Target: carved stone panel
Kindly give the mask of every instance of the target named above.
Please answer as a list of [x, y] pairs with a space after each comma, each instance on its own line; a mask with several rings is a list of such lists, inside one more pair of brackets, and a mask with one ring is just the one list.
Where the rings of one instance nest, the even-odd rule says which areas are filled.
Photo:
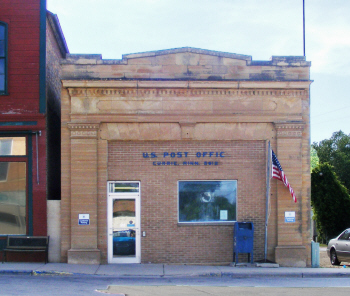
[[73, 138], [97, 138], [99, 126], [99, 124], [68, 124], [68, 128], [70, 129], [70, 137]]
[[277, 138], [302, 138], [303, 131], [305, 126], [305, 123], [300, 122], [292, 123], [282, 122], [284, 123], [275, 123], [275, 127], [277, 132]]

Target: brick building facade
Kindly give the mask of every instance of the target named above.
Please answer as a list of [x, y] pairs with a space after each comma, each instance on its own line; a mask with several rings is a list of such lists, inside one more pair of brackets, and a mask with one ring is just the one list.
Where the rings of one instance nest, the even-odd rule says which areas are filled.
[[[51, 169], [60, 163], [59, 158], [48, 151], [49, 147], [48, 143], [53, 134], [59, 135], [59, 121], [60, 103], [51, 108], [52, 101], [60, 102], [60, 88], [56, 86], [56, 92], [49, 92], [53, 84], [60, 84], [59, 76], [47, 77], [46, 65], [50, 68], [54, 59], [59, 66], [59, 59], [63, 57], [68, 50], [66, 46], [62, 32], [53, 37], [47, 38], [46, 34], [51, 34], [52, 26], [46, 26], [46, 22], [54, 16], [46, 13], [46, 0], [32, 0], [14, 1], [0, 0], [0, 143], [0, 250], [3, 246], [7, 235], [15, 234], [34, 235], [47, 235], [47, 204], [49, 184], [60, 189], [59, 176], [59, 170]], [[58, 56], [51, 50], [46, 51], [46, 45], [47, 39], [53, 44], [62, 44], [64, 53]], [[36, 260], [35, 256], [18, 254], [9, 259], [26, 261]], [[60, 144], [56, 142], [56, 149], [60, 150]], [[58, 19], [52, 21], [59, 27]], [[57, 120], [55, 125], [52, 119]], [[47, 176], [51, 176], [48, 181]]]
[[[225, 264], [233, 261], [233, 240], [234, 224], [238, 221], [249, 221], [254, 223], [254, 260], [264, 259], [268, 145], [275, 151], [297, 195], [298, 202], [294, 203], [287, 188], [280, 182], [272, 180], [270, 184], [269, 215], [267, 234], [267, 258], [284, 266], [310, 266], [310, 239], [309, 108], [310, 63], [303, 57], [274, 57], [269, 61], [253, 61], [250, 56], [190, 48], [175, 49], [126, 55], [120, 60], [103, 60], [100, 55], [68, 55], [62, 65], [62, 146], [61, 261], [72, 263], [119, 263], [128, 262]], [[285, 212], [295, 212], [295, 221], [289, 224], [285, 221]]]

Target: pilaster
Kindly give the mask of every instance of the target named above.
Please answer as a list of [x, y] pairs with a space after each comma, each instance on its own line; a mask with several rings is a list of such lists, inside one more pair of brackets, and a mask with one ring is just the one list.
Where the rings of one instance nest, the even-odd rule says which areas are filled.
[[[274, 122], [277, 136], [277, 146], [274, 150], [288, 180], [295, 193], [297, 199], [297, 203], [294, 202], [289, 191], [282, 182], [272, 179], [272, 182], [277, 182], [277, 223], [278, 227], [277, 232], [277, 246], [275, 250], [275, 260], [282, 266], [286, 266], [305, 267], [307, 262], [306, 248], [303, 244], [302, 209], [302, 163], [302, 146], [304, 122]], [[287, 222], [285, 219], [285, 212], [295, 212], [295, 222]]]
[[[99, 124], [77, 124], [69, 123], [68, 128], [70, 132], [71, 162], [71, 241], [71, 248], [68, 252], [68, 263], [87, 264], [99, 264], [101, 260], [100, 257], [100, 251], [97, 247], [97, 159], [98, 155], [97, 150], [97, 139]], [[84, 225], [79, 224], [79, 214], [89, 214], [89, 221], [88, 225]]]

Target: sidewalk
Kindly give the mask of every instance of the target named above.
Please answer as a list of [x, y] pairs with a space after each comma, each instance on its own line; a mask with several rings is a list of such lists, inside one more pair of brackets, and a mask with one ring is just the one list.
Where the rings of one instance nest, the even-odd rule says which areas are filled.
[[17, 274], [40, 275], [59, 275], [63, 276], [76, 275], [91, 275], [102, 276], [125, 277], [225, 277], [225, 276], [237, 278], [248, 277], [295, 277], [305, 278], [320, 277], [350, 277], [350, 268], [291, 268], [281, 267], [275, 268], [248, 266], [237, 267], [229, 266], [212, 266], [190, 265], [147, 264], [120, 264], [98, 265], [84, 265], [60, 263], [50, 263], [46, 264], [42, 263], [0, 263], [0, 274]]

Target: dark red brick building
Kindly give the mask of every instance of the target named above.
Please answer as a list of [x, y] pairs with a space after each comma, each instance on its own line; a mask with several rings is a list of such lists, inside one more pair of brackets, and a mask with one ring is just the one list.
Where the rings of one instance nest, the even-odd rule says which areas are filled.
[[59, 126], [60, 110], [60, 75], [59, 59], [64, 58], [68, 50], [57, 17], [46, 11], [46, 0], [0, 0], [0, 250], [3, 246], [7, 235], [15, 234], [34, 235], [47, 235], [47, 200], [60, 198], [60, 169], [59, 154], [60, 130]]

